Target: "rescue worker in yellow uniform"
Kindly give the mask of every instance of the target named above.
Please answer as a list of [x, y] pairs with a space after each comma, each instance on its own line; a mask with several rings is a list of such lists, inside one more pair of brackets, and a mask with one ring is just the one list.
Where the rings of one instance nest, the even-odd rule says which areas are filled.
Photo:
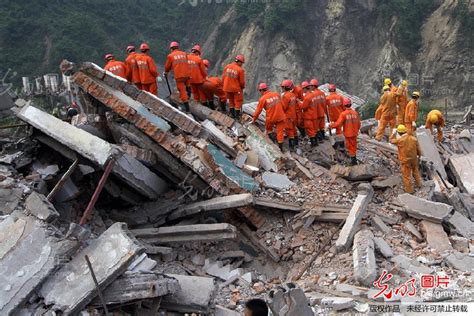
[[[404, 189], [408, 193], [415, 193], [411, 179], [413, 177], [415, 181], [415, 185], [417, 188], [421, 187], [422, 182], [419, 170], [419, 156], [421, 156], [420, 148], [416, 137], [408, 134], [405, 125], [398, 125], [397, 129], [395, 129], [390, 137], [390, 142], [398, 146], [398, 153], [400, 164]], [[399, 135], [398, 139], [396, 136], [397, 132]]]
[[397, 98], [395, 93], [391, 91], [389, 86], [385, 85], [383, 89], [384, 91], [380, 99], [379, 105], [380, 111], [380, 119], [378, 129], [376, 134], [375, 139], [379, 141], [383, 138], [387, 125], [389, 125], [391, 129], [395, 128], [396, 123], [395, 121], [396, 117], [397, 105]]
[[445, 125], [445, 121], [443, 116], [441, 112], [440, 111], [435, 109], [435, 110], [430, 111], [427, 116], [425, 127], [425, 128], [430, 130], [432, 134], [433, 130], [433, 126], [436, 126], [437, 130], [437, 138], [439, 142], [441, 142], [443, 138], [443, 134], [442, 129]]
[[404, 122], [406, 107], [408, 103], [408, 82], [404, 79], [399, 87], [398, 86], [397, 93], [397, 124], [404, 124]]
[[416, 122], [418, 118], [418, 110], [420, 94], [417, 90], [412, 93], [412, 98], [408, 103], [405, 110], [404, 124], [407, 128], [408, 134], [413, 135], [416, 129]]

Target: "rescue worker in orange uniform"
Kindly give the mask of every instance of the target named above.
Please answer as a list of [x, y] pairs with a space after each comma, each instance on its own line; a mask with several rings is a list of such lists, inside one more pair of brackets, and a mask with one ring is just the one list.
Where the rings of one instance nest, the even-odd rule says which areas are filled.
[[440, 111], [435, 109], [435, 110], [430, 111], [427, 116], [425, 127], [425, 128], [429, 129], [432, 134], [433, 130], [433, 126], [436, 126], [437, 130], [437, 139], [440, 143], [441, 142], [443, 138], [443, 133], [442, 129], [445, 125], [445, 121], [443, 116], [441, 112]]
[[[301, 106], [304, 99], [304, 97], [307, 91], [307, 86], [308, 88], [309, 84], [307, 81], [303, 81], [299, 86], [295, 86], [294, 92], [298, 99], [299, 103], [299, 107], [297, 113], [297, 127], [301, 136], [301, 137], [305, 137], [306, 133], [304, 125], [303, 112]], [[299, 141], [297, 137], [296, 142], [297, 146]]]
[[200, 102], [204, 105], [208, 105], [207, 104], [206, 98], [202, 90], [202, 86], [207, 76], [207, 70], [200, 56], [201, 54], [201, 50], [200, 45], [195, 45], [191, 50], [191, 54], [188, 55], [188, 60], [190, 68], [191, 76], [189, 83], [190, 83], [193, 97], [196, 102]]
[[399, 87], [398, 86], [397, 93], [397, 105], [398, 103], [397, 112], [397, 124], [404, 124], [404, 122], [406, 107], [408, 103], [408, 82], [404, 79]]
[[[411, 177], [415, 178], [415, 183], [416, 187], [421, 187], [421, 178], [418, 165], [418, 158], [421, 154], [420, 148], [416, 137], [408, 134], [405, 125], [399, 125], [393, 132], [390, 138], [390, 143], [397, 145], [404, 189], [408, 193], [414, 193]], [[400, 136], [398, 139], [396, 136], [397, 131]]]
[[358, 112], [351, 108], [352, 104], [350, 99], [344, 97], [343, 104], [345, 109], [340, 115], [337, 121], [330, 123], [329, 128], [335, 128], [342, 127], [345, 140], [345, 145], [348, 155], [351, 159], [351, 164], [356, 166], [357, 162], [357, 138], [361, 126], [361, 122], [360, 117]]
[[120, 61], [115, 60], [115, 58], [113, 54], [106, 54], [105, 56], [106, 64], [104, 67], [104, 69], [116, 75], [125, 79], [127, 79], [127, 68], [125, 63]]
[[[209, 77], [209, 75], [202, 85], [202, 90], [205, 96], [207, 105], [210, 108], [214, 110], [215, 109], [214, 102], [214, 95], [218, 97], [221, 111], [226, 112], [226, 101], [227, 101], [225, 93], [223, 91], [223, 86], [221, 78], [217, 77]], [[206, 73], [208, 73], [208, 69], [211, 63], [206, 59], [205, 59], [202, 61], [206, 69]]]
[[296, 144], [297, 132], [297, 113], [299, 106], [297, 96], [293, 93], [294, 83], [290, 80], [283, 80], [281, 84], [282, 91], [282, 95], [281, 97], [283, 109], [287, 118], [286, 133], [289, 139], [289, 143], [290, 151], [293, 151]]
[[386, 85], [383, 89], [384, 91], [380, 99], [379, 107], [381, 107], [380, 114], [380, 119], [378, 129], [376, 134], [375, 139], [379, 141], [383, 138], [387, 126], [388, 124], [391, 128], [395, 128], [396, 122], [395, 123], [397, 107], [396, 95], [394, 92], [390, 91], [390, 87]]
[[243, 55], [236, 55], [234, 62], [231, 63], [225, 66], [222, 77], [223, 85], [223, 90], [226, 94], [226, 97], [228, 101], [231, 115], [234, 118], [240, 119], [241, 115], [241, 109], [243, 102], [243, 91], [245, 87], [245, 72], [242, 66], [245, 62], [245, 59]]
[[[343, 104], [344, 98], [336, 92], [336, 85], [332, 84], [330, 84], [328, 88], [329, 92], [329, 94], [326, 98], [326, 103], [328, 116], [330, 121], [335, 122], [337, 121], [340, 115], [345, 109], [344, 105]], [[343, 128], [340, 127], [336, 128], [336, 135], [341, 135], [342, 133], [342, 129]]]
[[165, 65], [165, 71], [164, 75], [167, 78], [169, 72], [173, 70], [176, 86], [179, 92], [180, 100], [186, 112], [189, 112], [189, 97], [187, 92], [186, 87], [191, 77], [191, 72], [188, 59], [188, 54], [184, 52], [179, 49], [179, 43], [175, 41], [172, 41], [169, 46], [171, 53], [167, 57]]
[[141, 89], [140, 75], [137, 60], [136, 61], [137, 54], [135, 50], [135, 46], [131, 45], [129, 45], [126, 49], [127, 55], [128, 53], [125, 63], [127, 67], [128, 72], [127, 79], [130, 82], [134, 84], [140, 89]]
[[302, 86], [305, 92], [303, 101], [301, 105], [302, 114], [304, 125], [306, 135], [309, 137], [312, 147], [318, 146], [318, 140], [316, 136], [319, 129], [319, 125], [317, 115], [317, 99], [313, 92], [316, 86], [310, 84], [307, 82], [303, 82]]
[[326, 104], [326, 97], [324, 92], [318, 89], [319, 83], [317, 79], [311, 79], [309, 85], [314, 86], [313, 93], [316, 99], [316, 115], [317, 123], [316, 121], [317, 135], [317, 139], [322, 142], [325, 138], [325, 126]]
[[156, 80], [158, 76], [158, 72], [157, 67], [153, 59], [149, 54], [150, 46], [145, 43], [141, 43], [140, 48], [141, 54], [137, 54], [135, 59], [137, 62], [139, 73], [141, 89], [149, 92], [155, 95], [158, 95], [158, 88]]
[[[394, 86], [393, 87], [392, 82], [390, 78], [385, 78], [384, 81], [384, 87], [383, 91], [385, 91], [385, 87], [387, 86], [389, 90], [390, 91], [395, 94], [395, 99], [399, 90]], [[383, 106], [380, 103], [375, 113], [375, 118], [378, 122], [379, 121], [381, 120], [382, 110]], [[398, 102], [398, 100], [395, 101]], [[380, 125], [380, 122], [379, 123]]]
[[[268, 87], [266, 83], [261, 83], [258, 85], [258, 89], [261, 95], [257, 107], [253, 116], [253, 123], [255, 123], [263, 109], [265, 109], [266, 117], [265, 125], [266, 131], [269, 137], [274, 141], [276, 140], [280, 149], [283, 150], [283, 146], [285, 129], [287, 121], [287, 118], [284, 111], [282, 102], [280, 96], [280, 94], [276, 92], [268, 91]], [[275, 135], [275, 130], [276, 132], [276, 138]]]
[[420, 94], [417, 90], [412, 93], [412, 98], [408, 103], [405, 110], [404, 124], [407, 129], [407, 133], [411, 135], [413, 135], [416, 129], [416, 123], [418, 116], [418, 105]]

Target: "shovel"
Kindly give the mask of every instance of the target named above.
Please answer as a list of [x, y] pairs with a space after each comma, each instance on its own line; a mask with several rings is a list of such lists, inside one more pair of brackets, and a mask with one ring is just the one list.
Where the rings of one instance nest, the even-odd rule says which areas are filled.
[[[334, 136], [332, 134], [332, 129], [329, 125], [329, 139], [331, 146], [335, 147], [334, 146], [334, 145], [336, 142]], [[328, 124], [330, 124], [330, 121], [327, 108], [326, 109], [326, 116]]]
[[166, 98], [170, 98], [172, 93], [171, 90], [169, 83], [168, 77], [166, 73], [164, 76], [166, 81], [169, 93], [169, 96]]

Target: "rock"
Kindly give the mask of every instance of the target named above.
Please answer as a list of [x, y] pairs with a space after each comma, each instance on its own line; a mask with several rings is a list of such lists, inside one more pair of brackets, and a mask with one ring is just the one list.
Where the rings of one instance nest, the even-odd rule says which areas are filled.
[[31, 214], [44, 221], [49, 222], [59, 217], [60, 215], [53, 206], [47, 199], [44, 195], [38, 193], [33, 191], [27, 198], [25, 202], [26, 211]]
[[288, 189], [293, 186], [295, 185], [295, 183], [289, 180], [289, 178], [285, 175], [284, 175], [268, 171], [263, 173], [262, 177], [265, 187], [273, 189], [279, 191]]
[[458, 270], [468, 272], [474, 272], [474, 257], [469, 256], [469, 255], [458, 252], [454, 252], [446, 257], [445, 260], [447, 264]]
[[407, 193], [405, 193], [398, 196], [398, 200], [405, 209], [408, 215], [418, 219], [425, 219], [436, 223], [440, 223], [447, 218], [453, 209], [453, 207], [444, 203], [434, 202], [424, 199], [418, 197]]
[[449, 239], [454, 249], [462, 253], [469, 253], [469, 240], [466, 238], [460, 236], [454, 235], [452, 236], [450, 236]]
[[434, 249], [441, 253], [452, 250], [453, 249], [448, 237], [441, 224], [434, 223], [426, 220], [422, 220], [421, 223], [421, 229], [426, 239], [429, 246]]
[[366, 294], [366, 291], [360, 288], [349, 284], [343, 283], [341, 284], [337, 284], [336, 286], [336, 290], [342, 292], [350, 294], [356, 296], [362, 296]]
[[456, 182], [463, 192], [466, 192], [470, 194], [474, 194], [474, 152], [464, 155], [454, 155], [449, 158], [449, 165], [452, 172], [456, 178]]
[[391, 261], [396, 264], [402, 269], [405, 270], [410, 273], [429, 274], [434, 273], [433, 269], [430, 268], [423, 265], [417, 261], [409, 258], [404, 255], [398, 255], [391, 258]]
[[389, 244], [382, 238], [378, 237], [375, 237], [374, 240], [375, 247], [385, 258], [389, 258], [393, 256], [393, 251]]
[[366, 286], [370, 286], [376, 277], [377, 268], [375, 259], [373, 235], [371, 231], [367, 229], [363, 229], [355, 234], [354, 238], [353, 251], [353, 256], [354, 276], [357, 281], [361, 284]]
[[253, 273], [252, 272], [248, 272], [244, 274], [240, 277], [250, 284], [252, 284], [252, 283], [255, 278]]
[[273, 295], [269, 304], [271, 310], [277, 315], [287, 315], [310, 316], [314, 316], [313, 312], [309, 305], [309, 301], [302, 290], [303, 289], [298, 288], [293, 284], [286, 284], [283, 289], [281, 285], [278, 290], [272, 291]]
[[225, 265], [220, 261], [211, 262], [211, 260], [206, 258], [205, 263], [203, 269], [207, 274], [217, 277], [225, 281], [231, 278], [232, 276], [236, 275], [240, 275], [244, 272], [243, 271], [242, 269], [234, 269], [229, 265]]
[[200, 266], [204, 266], [206, 258], [204, 255], [200, 254], [196, 254], [191, 257], [191, 262], [195, 265]]
[[352, 308], [356, 305], [354, 299], [350, 298], [342, 297], [326, 297], [321, 300], [321, 304], [323, 308], [327, 308], [331, 310], [336, 311]]
[[374, 214], [371, 218], [371, 224], [380, 231], [385, 234], [387, 234], [391, 232], [391, 228], [387, 226], [384, 222], [378, 215]]
[[448, 223], [452, 226], [457, 233], [468, 239], [474, 239], [474, 223], [469, 219], [460, 213], [458, 212], [454, 212], [454, 214], [448, 219]]
[[375, 190], [376, 189], [392, 188], [396, 186], [401, 184], [401, 177], [399, 176], [391, 176], [387, 178], [382, 180], [373, 180], [371, 183]]
[[403, 225], [404, 228], [411, 234], [420, 242], [424, 241], [423, 240], [423, 238], [421, 234], [415, 226], [408, 220], [406, 220]]
[[442, 161], [440, 155], [433, 138], [429, 130], [425, 129], [417, 129], [416, 134], [420, 148], [422, 156], [430, 162], [432, 162], [434, 167], [441, 175], [442, 179], [447, 179], [447, 175]]

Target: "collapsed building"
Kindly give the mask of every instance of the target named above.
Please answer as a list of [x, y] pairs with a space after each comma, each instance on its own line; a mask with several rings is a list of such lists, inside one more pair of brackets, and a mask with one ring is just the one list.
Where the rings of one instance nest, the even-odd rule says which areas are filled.
[[[44, 314], [51, 313], [92, 315], [113, 313], [141, 315], [169, 314], [238, 315], [247, 299], [258, 296], [266, 299], [274, 315], [309, 315], [330, 309], [368, 312], [369, 305], [390, 302], [431, 302], [447, 298], [432, 290], [408, 297], [400, 295], [389, 298], [378, 295], [373, 282], [386, 270], [395, 276], [389, 283], [395, 288], [411, 277], [424, 274], [449, 276], [449, 287], [441, 289], [454, 301], [472, 299], [474, 260], [474, 168], [474, 148], [469, 110], [464, 123], [448, 126], [446, 142], [436, 144], [427, 130], [419, 129], [417, 135], [423, 154], [421, 162], [425, 185], [413, 195], [402, 193], [396, 146], [370, 139], [375, 120], [364, 121], [359, 138], [359, 165], [350, 167], [340, 163], [344, 158], [326, 141], [313, 150], [306, 143], [296, 153], [280, 151], [257, 125], [239, 122], [222, 113], [191, 102], [191, 115], [182, 112], [172, 105], [179, 99], [173, 94], [167, 102], [90, 63], [84, 63], [70, 78], [80, 93], [83, 111], [67, 122], [36, 107], [31, 102], [17, 99], [11, 111], [28, 126], [19, 128], [12, 137], [3, 139], [0, 160], [0, 278], [1, 282], [0, 311], [2, 315]], [[252, 114], [255, 103], [244, 104], [244, 112]], [[463, 290], [463, 298], [452, 294], [452, 290]], [[358, 105], [364, 101], [348, 95]]]

